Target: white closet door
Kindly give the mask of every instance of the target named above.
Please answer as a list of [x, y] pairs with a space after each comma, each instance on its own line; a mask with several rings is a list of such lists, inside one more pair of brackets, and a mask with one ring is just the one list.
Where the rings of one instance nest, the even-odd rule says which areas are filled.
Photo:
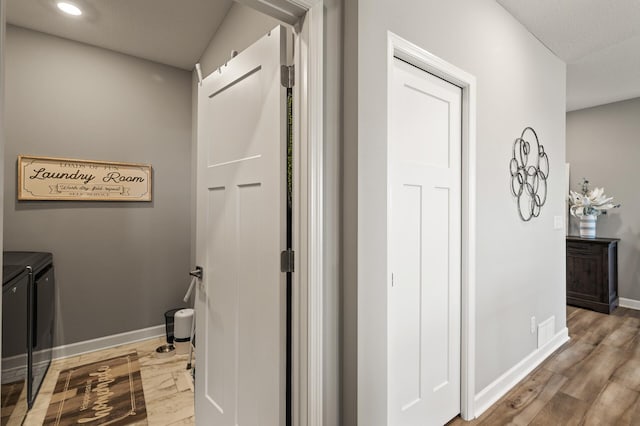
[[461, 267], [461, 162], [462, 92], [460, 88], [398, 59], [394, 59], [392, 86], [390, 93], [390, 137], [389, 141], [390, 169], [390, 257], [392, 276], [389, 291], [389, 424], [394, 426], [407, 425], [442, 425], [460, 413]]

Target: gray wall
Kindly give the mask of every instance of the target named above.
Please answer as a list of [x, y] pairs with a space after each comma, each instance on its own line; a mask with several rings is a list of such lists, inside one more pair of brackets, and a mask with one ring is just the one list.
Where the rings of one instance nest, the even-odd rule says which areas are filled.
[[[191, 73], [185, 71], [20, 28], [8, 26], [6, 52], [7, 78], [6, 102], [7, 124], [5, 159], [4, 250], [52, 251], [54, 255], [58, 293], [58, 315], [57, 344], [66, 344], [162, 324], [164, 310], [182, 305], [181, 299], [188, 285], [190, 234]], [[18, 154], [148, 163], [153, 165], [153, 203], [62, 202], [16, 202], [16, 158]]]
[[[358, 423], [370, 426], [387, 424], [387, 370], [387, 201], [387, 31], [391, 31], [475, 76], [477, 80], [477, 182], [476, 361], [476, 394], [537, 349], [536, 336], [529, 331], [530, 316], [535, 316], [540, 322], [555, 314], [557, 333], [565, 328], [565, 255], [564, 232], [553, 228], [553, 218], [564, 214], [565, 113], [565, 64], [557, 58], [508, 13], [493, 0], [358, 0], [358, 152], [358, 237], [357, 285], [358, 303]], [[509, 163], [513, 143], [526, 125], [535, 127], [550, 158], [549, 198], [539, 218], [528, 223], [520, 221], [509, 187]]]
[[[640, 239], [640, 198], [638, 194], [640, 147], [639, 139], [640, 131], [640, 98], [630, 100], [567, 113], [567, 161], [571, 166], [570, 188], [579, 192], [581, 179], [585, 176], [591, 183], [591, 187], [604, 187], [606, 195], [615, 196], [615, 201], [622, 204], [621, 208], [610, 211], [607, 215], [599, 217], [597, 223], [597, 236], [620, 238], [619, 249], [619, 296], [640, 301]], [[570, 234], [579, 234], [577, 218], [571, 218]]]
[[209, 44], [203, 52], [200, 60], [203, 76], [205, 77], [222, 65], [230, 58], [231, 50], [242, 51], [266, 34], [281, 22], [244, 5], [234, 2], [224, 19], [216, 31]]

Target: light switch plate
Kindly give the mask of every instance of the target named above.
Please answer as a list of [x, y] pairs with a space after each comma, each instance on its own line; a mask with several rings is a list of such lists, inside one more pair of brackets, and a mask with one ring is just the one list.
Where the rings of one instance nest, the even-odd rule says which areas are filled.
[[554, 216], [554, 229], [558, 230], [559, 229], [563, 229], [564, 227], [564, 218], [561, 216]]

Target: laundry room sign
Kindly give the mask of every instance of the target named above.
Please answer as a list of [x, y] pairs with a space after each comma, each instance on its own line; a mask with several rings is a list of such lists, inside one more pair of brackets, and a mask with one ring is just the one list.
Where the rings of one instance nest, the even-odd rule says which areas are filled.
[[70, 200], [93, 201], [152, 201], [152, 196], [151, 190], [152, 166], [147, 164], [111, 162], [19, 155], [18, 160], [18, 200]]

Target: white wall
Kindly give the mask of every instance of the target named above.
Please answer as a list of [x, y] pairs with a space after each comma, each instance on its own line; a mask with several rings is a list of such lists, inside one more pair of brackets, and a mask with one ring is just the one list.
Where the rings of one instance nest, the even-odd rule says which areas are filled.
[[[564, 206], [565, 117], [565, 66], [509, 14], [492, 0], [359, 0], [358, 5], [358, 259], [357, 264], [358, 320], [358, 423], [370, 426], [386, 424], [387, 344], [387, 176], [386, 136], [387, 132], [387, 31], [391, 31], [475, 76], [478, 84], [477, 123], [477, 315], [476, 392], [480, 391], [536, 349], [536, 336], [529, 331], [531, 315], [541, 320], [556, 315], [556, 333], [565, 327], [565, 264], [564, 231], [553, 229], [553, 215], [563, 216]], [[520, 221], [510, 189], [509, 161], [513, 142], [526, 125], [535, 128], [550, 158], [549, 198], [540, 218], [528, 223]]]
[[[640, 198], [638, 194], [640, 148], [638, 137], [640, 133], [640, 98], [609, 104], [567, 113], [567, 161], [571, 166], [571, 189], [580, 191], [582, 178], [586, 177], [591, 183], [591, 188], [604, 186], [606, 195], [615, 196], [615, 202], [622, 204], [621, 208], [599, 217], [597, 224], [597, 235], [603, 237], [620, 238], [618, 253], [618, 285], [620, 297], [640, 301], [640, 262]], [[571, 233], [577, 236], [579, 232], [577, 219], [571, 218]]]

